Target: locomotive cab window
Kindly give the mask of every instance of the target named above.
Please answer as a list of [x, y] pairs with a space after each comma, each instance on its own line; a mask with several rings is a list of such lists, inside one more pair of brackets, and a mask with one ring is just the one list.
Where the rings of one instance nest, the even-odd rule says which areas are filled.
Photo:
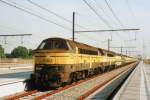
[[109, 54], [108, 52], [107, 56], [110, 57], [114, 57], [114, 55], [113, 54]]
[[82, 54], [83, 54], [96, 55], [98, 55], [98, 53], [99, 52], [90, 50], [79, 48], [79, 53]]
[[98, 49], [99, 53], [99, 55], [104, 56], [105, 55], [102, 49]]
[[43, 41], [38, 48], [39, 49], [63, 49], [68, 50], [68, 48], [67, 44], [65, 40], [57, 39], [50, 39]]

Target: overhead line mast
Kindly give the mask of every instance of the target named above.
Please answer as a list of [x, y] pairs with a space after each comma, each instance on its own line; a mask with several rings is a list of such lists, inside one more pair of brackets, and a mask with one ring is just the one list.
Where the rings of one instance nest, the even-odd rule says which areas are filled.
[[72, 25], [73, 25], [72, 29], [72, 33], [73, 37], [72, 35], [72, 41], [74, 41], [75, 33], [74, 35], [75, 31], [75, 12], [73, 12], [73, 20]]

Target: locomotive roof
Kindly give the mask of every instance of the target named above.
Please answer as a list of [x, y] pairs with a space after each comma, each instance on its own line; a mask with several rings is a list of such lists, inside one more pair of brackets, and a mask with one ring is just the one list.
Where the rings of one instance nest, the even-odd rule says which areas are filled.
[[109, 51], [105, 49], [99, 48], [92, 46], [82, 43], [75, 41], [74, 42], [71, 40], [63, 38], [57, 37], [52, 37], [54, 38], [49, 38], [44, 40], [55, 39], [57, 39], [66, 40], [77, 46], [79, 48], [91, 50], [95, 51], [99, 51], [97, 50], [100, 49], [105, 53], [115, 55], [116, 55], [118, 54], [112, 51]]
[[53, 38], [49, 38], [42, 40], [45, 41], [51, 39], [57, 39], [66, 40], [70, 42], [70, 43], [75, 45], [80, 48], [91, 50], [96, 51], [100, 50], [104, 52], [102, 53], [105, 53], [115, 55], [127, 57], [131, 57], [131, 58], [133, 57], [129, 56], [118, 53], [111, 51], [109, 51], [105, 49], [99, 48], [92, 46], [82, 43], [75, 41], [74, 42], [71, 40], [63, 38], [57, 37], [51, 37]]
[[82, 43], [75, 41], [74, 42], [71, 40], [57, 37], [53, 37], [55, 38], [50, 38], [43, 40], [43, 41], [51, 39], [57, 39], [66, 40], [70, 42], [74, 45], [75, 45], [79, 48], [91, 50], [96, 51], [98, 51], [98, 48], [97, 48], [93, 46], [92, 46]]

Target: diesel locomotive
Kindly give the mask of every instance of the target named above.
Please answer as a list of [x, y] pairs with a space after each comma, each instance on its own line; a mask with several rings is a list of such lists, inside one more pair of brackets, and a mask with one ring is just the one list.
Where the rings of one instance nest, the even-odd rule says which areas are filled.
[[137, 61], [137, 59], [132, 57], [129, 57], [124, 55], [118, 54], [114, 52], [95, 47], [81, 43], [62, 38], [50, 38], [43, 40], [36, 50], [34, 50], [34, 71], [30, 79], [36, 86], [45, 87], [55, 87], [59, 86], [63, 84], [70, 83], [83, 79], [84, 79], [93, 75], [98, 74], [118, 68], [119, 66]]

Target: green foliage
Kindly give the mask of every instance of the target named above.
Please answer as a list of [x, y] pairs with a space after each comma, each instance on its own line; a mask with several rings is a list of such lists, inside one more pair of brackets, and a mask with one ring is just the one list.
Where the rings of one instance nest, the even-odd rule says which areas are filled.
[[6, 55], [5, 53], [6, 58], [13, 58], [13, 56], [12, 55], [7, 53]]
[[33, 49], [29, 49], [29, 56], [32, 56], [33, 55], [32, 50]]
[[29, 54], [28, 54], [30, 59], [31, 57], [32, 59], [33, 54], [32, 50], [33, 51], [32, 49], [28, 49]]
[[28, 58], [29, 57], [29, 53], [27, 48], [22, 46], [18, 46], [16, 49], [15, 47], [11, 53], [12, 57], [15, 58]]
[[21, 46], [17, 46], [19, 47], [13, 49], [11, 53], [12, 54], [6, 54], [4, 53], [4, 49], [0, 44], [0, 58], [32, 58], [33, 55], [32, 50], [33, 49], [29, 49], [29, 50], [25, 47]]
[[0, 44], [0, 58], [5, 58], [4, 49]]

